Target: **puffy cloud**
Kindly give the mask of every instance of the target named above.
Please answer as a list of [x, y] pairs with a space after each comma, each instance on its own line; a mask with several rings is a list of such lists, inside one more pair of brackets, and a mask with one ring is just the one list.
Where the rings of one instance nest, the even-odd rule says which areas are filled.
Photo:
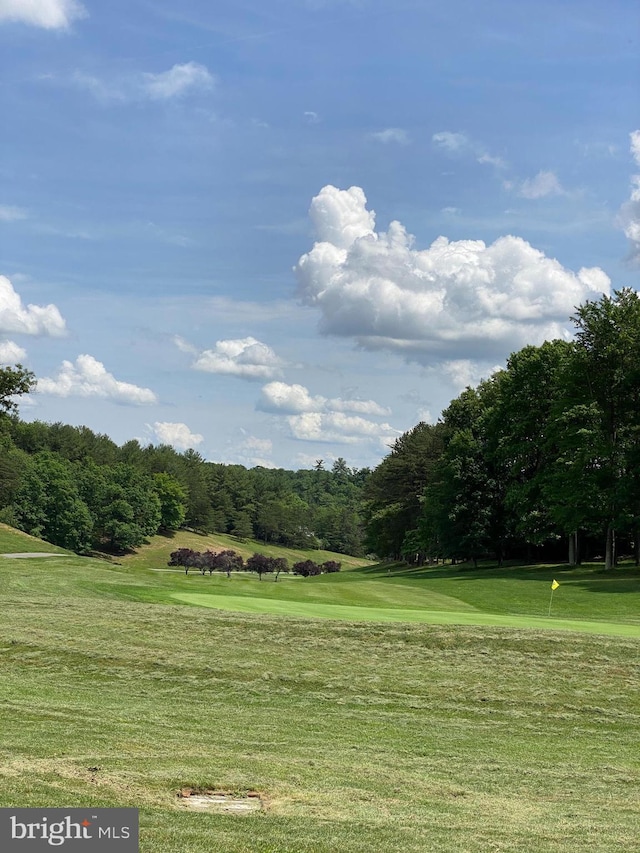
[[459, 359], [446, 362], [442, 365], [442, 370], [458, 392], [469, 386], [475, 386], [483, 379], [485, 379], [500, 369], [500, 366], [484, 367], [467, 359]]
[[358, 416], [349, 416], [339, 412], [322, 413], [318, 412], [308, 412], [301, 414], [288, 416], [287, 420], [292, 436], [298, 440], [320, 442], [354, 444], [366, 439], [386, 442], [394, 440], [402, 431], [395, 429], [387, 423], [379, 424]]
[[306, 387], [298, 384], [289, 385], [283, 382], [272, 382], [262, 387], [262, 395], [257, 407], [261, 410], [274, 413], [301, 414], [307, 412], [348, 412], [372, 415], [387, 415], [391, 412], [372, 400], [357, 400], [338, 398], [326, 398], [322, 396], [312, 396]]
[[340, 258], [339, 254], [336, 250], [347, 249], [361, 237], [374, 236], [375, 213], [366, 210], [366, 198], [363, 190], [355, 186], [343, 191], [328, 184], [313, 200], [309, 213], [320, 243], [318, 249], [326, 254], [326, 260], [330, 262], [333, 257]]
[[630, 133], [630, 146], [632, 155], [639, 167], [640, 165], [640, 130], [637, 130]]
[[327, 408], [339, 412], [350, 412], [377, 416], [390, 415], [391, 409], [381, 406], [373, 400], [358, 400], [338, 398], [332, 398], [328, 400]]
[[195, 447], [202, 442], [204, 437], [198, 433], [193, 433], [185, 423], [161, 422], [156, 422], [152, 425], [147, 425], [159, 443], [173, 446], [176, 450], [186, 450]]
[[488, 246], [481, 240], [450, 241], [441, 235], [425, 250], [414, 249], [414, 239], [397, 220], [391, 223], [387, 232], [375, 232], [375, 212], [367, 210], [364, 192], [356, 186], [344, 191], [328, 186], [312, 200], [310, 215], [319, 237], [310, 252], [301, 257], [295, 269], [302, 301], [321, 312], [320, 330], [327, 334], [353, 337], [366, 349], [388, 349], [425, 364], [465, 358], [502, 357], [525, 344], [563, 336], [565, 326], [576, 305], [609, 292], [610, 280], [600, 268], [580, 269], [576, 274], [517, 236], [503, 236]]
[[76, 0], [0, 0], [0, 21], [15, 21], [47, 29], [67, 29], [73, 20], [85, 17], [87, 13], [84, 7]]
[[[537, 199], [548, 196], [555, 195], [564, 195], [566, 192], [553, 171], [541, 171], [533, 178], [524, 180], [518, 186], [518, 194], [523, 197], [529, 199]], [[511, 185], [507, 184], [508, 189]]]
[[26, 356], [26, 351], [13, 341], [7, 340], [5, 341], [0, 341], [0, 363], [7, 364], [13, 364], [21, 362]]
[[417, 410], [417, 415], [420, 421], [429, 424], [435, 424], [436, 420], [433, 416], [431, 410], [426, 408], [421, 408]]
[[52, 304], [45, 306], [39, 306], [30, 304], [24, 307], [20, 297], [15, 291], [11, 282], [7, 277], [0, 275], [0, 333], [20, 333], [32, 335], [41, 335], [60, 336], [66, 333], [65, 322], [56, 306]]
[[381, 131], [372, 133], [370, 134], [371, 138], [384, 144], [395, 143], [402, 145], [405, 145], [409, 143], [409, 137], [406, 131], [400, 128], [388, 128]]
[[[620, 220], [625, 234], [631, 243], [631, 255], [634, 260], [640, 261], [640, 174], [634, 174], [631, 179], [631, 192], [629, 200], [623, 205], [620, 214]], [[637, 165], [640, 166], [640, 129], [630, 133], [630, 146], [632, 155]]]
[[374, 401], [324, 397], [319, 395], [312, 396], [306, 387], [297, 384], [289, 385], [283, 382], [271, 382], [263, 387], [261, 398], [256, 407], [260, 410], [285, 416], [291, 436], [297, 440], [330, 443], [334, 442], [348, 444], [366, 443], [387, 444], [395, 439], [400, 432], [387, 423], [380, 424], [360, 415], [380, 416], [389, 414], [390, 410], [384, 408]]
[[280, 374], [281, 360], [270, 347], [252, 337], [242, 339], [226, 340], [216, 342], [215, 349], [202, 351], [192, 366], [196, 369], [217, 374], [231, 375], [250, 380], [271, 379]]
[[151, 98], [163, 100], [181, 96], [190, 90], [197, 89], [207, 90], [212, 88], [215, 82], [214, 78], [204, 65], [194, 62], [190, 62], [182, 65], [175, 64], [170, 70], [156, 74], [144, 73], [144, 89]]
[[307, 412], [313, 412], [322, 410], [326, 402], [326, 398], [320, 396], [312, 397], [306, 387], [297, 384], [289, 385], [283, 382], [276, 381], [263, 386], [258, 408], [263, 411], [293, 414]]
[[136, 405], [152, 404], [157, 402], [157, 397], [150, 389], [117, 380], [112, 374], [108, 373], [103, 364], [91, 356], [84, 354], [77, 357], [75, 364], [65, 360], [56, 378], [45, 378], [37, 380], [37, 392], [64, 397], [74, 396], [107, 398], [120, 403]]
[[0, 222], [9, 222], [27, 219], [27, 215], [26, 211], [18, 207], [12, 206], [0, 205]]

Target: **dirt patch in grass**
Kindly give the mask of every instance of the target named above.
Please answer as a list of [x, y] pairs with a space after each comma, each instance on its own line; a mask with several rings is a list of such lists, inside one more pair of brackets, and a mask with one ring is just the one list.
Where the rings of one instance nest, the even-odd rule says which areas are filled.
[[256, 791], [250, 791], [242, 793], [211, 789], [196, 789], [189, 787], [184, 787], [178, 794], [179, 803], [186, 808], [198, 811], [211, 811], [238, 814], [251, 814], [265, 809], [266, 805], [265, 796]]

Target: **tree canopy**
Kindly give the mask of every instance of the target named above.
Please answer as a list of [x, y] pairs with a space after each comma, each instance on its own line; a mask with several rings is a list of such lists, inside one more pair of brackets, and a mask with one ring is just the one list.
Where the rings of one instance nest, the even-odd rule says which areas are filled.
[[640, 295], [626, 288], [577, 308], [573, 321], [577, 331], [573, 342], [558, 340], [526, 347], [510, 356], [505, 368], [474, 388], [468, 388], [449, 404], [437, 426], [418, 425], [399, 439], [389, 455], [372, 473], [366, 490], [369, 499], [368, 536], [372, 548], [381, 556], [405, 555], [412, 559], [467, 558], [532, 555], [557, 557], [564, 552], [574, 562], [583, 552], [604, 557], [607, 569], [615, 562], [616, 544], [640, 557]]

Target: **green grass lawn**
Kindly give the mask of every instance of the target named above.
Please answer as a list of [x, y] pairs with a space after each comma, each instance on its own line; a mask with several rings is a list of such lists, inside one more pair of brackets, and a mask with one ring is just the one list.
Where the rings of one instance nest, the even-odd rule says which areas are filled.
[[70, 554], [66, 550], [39, 539], [0, 522], [0, 554], [11, 553], [46, 552], [65, 554]]
[[[341, 574], [309, 579], [205, 576], [167, 572], [163, 548], [153, 545], [119, 565], [65, 555], [42, 559], [0, 559], [0, 806], [132, 806], [141, 808], [141, 853], [486, 853], [565, 853], [637, 851], [640, 834], [640, 645], [636, 636], [609, 636], [611, 625], [633, 633], [640, 625], [640, 579], [636, 570], [624, 567], [606, 576], [596, 567], [483, 568], [476, 573], [449, 568], [416, 569], [377, 567], [362, 561]], [[175, 794], [184, 786], [262, 792], [268, 807], [263, 813], [245, 816], [188, 812]], [[410, 623], [417, 612], [457, 624]], [[595, 623], [596, 634], [567, 630], [569, 623]], [[55, 550], [49, 547], [4, 547], [0, 529], [0, 551]], [[561, 581], [547, 619], [551, 578]], [[499, 617], [515, 627], [490, 623]]]

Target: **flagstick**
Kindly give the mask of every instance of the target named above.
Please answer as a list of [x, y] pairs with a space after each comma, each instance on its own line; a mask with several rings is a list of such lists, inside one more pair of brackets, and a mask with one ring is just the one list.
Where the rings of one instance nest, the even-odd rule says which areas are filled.
[[553, 591], [554, 593], [553, 587], [551, 591], [551, 592], [549, 608], [548, 616], [550, 617], [551, 613], [552, 600], [553, 596]]

